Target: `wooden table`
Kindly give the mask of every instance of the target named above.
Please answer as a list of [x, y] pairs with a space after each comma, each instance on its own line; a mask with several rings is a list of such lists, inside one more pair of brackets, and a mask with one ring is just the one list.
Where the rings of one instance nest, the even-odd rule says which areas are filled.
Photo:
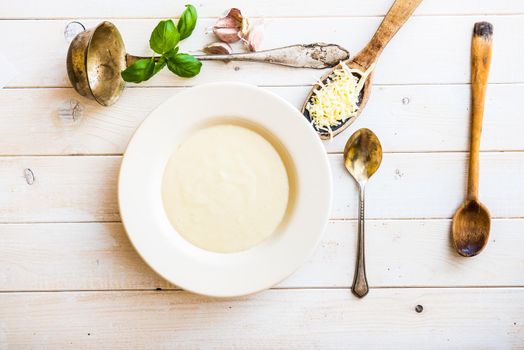
[[[335, 192], [330, 224], [316, 253], [298, 272], [271, 290], [247, 297], [222, 300], [200, 297], [180, 290], [160, 278], [146, 266], [130, 244], [120, 222], [116, 193], [119, 165], [129, 137], [149, 112], [169, 97], [194, 84], [221, 81], [243, 81], [265, 87], [298, 106], [320, 72], [246, 63], [205, 63], [201, 75], [191, 80], [182, 79], [165, 72], [141, 85], [130, 85], [116, 106], [104, 108], [75, 94], [68, 81], [64, 64], [68, 43], [63, 32], [70, 21], [78, 21], [88, 28], [107, 18], [120, 28], [130, 53], [148, 54], [148, 35], [159, 19], [180, 14], [183, 6], [182, 1], [31, 0], [1, 2], [0, 9], [0, 54], [15, 66], [16, 73], [0, 93], [0, 349], [346, 349], [354, 347], [376, 349], [501, 349], [524, 349], [524, 111], [522, 104], [524, 93], [524, 2], [516, 0], [425, 0], [412, 18], [388, 46], [377, 65], [372, 99], [356, 124], [332, 142], [325, 142], [333, 170]], [[198, 50], [214, 38], [202, 34], [227, 7], [236, 4], [248, 15], [266, 18], [265, 48], [319, 41], [338, 43], [355, 53], [369, 40], [392, 1], [336, 0], [311, 1], [249, 0], [233, 2], [210, 0], [196, 1], [200, 18], [194, 35], [181, 46], [186, 51]], [[494, 215], [488, 248], [478, 258], [459, 258], [449, 245], [450, 218], [464, 197], [469, 118], [469, 69], [471, 32], [475, 21], [484, 20], [494, 23], [494, 50], [482, 140], [480, 197]], [[350, 133], [360, 127], [372, 128], [381, 138], [385, 152], [383, 164], [368, 188], [367, 265], [371, 293], [361, 301], [351, 294], [356, 242], [357, 195], [355, 186], [342, 166], [341, 150]]]

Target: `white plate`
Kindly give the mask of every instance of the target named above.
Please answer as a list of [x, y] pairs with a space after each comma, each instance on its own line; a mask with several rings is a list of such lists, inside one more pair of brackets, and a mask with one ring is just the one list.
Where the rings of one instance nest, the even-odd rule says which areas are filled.
[[[281, 98], [265, 90], [251, 85], [235, 83], [217, 83], [198, 86], [175, 95], [153, 111], [138, 129], [129, 144], [121, 166], [119, 182], [119, 203], [122, 220], [131, 241], [144, 260], [165, 279], [182, 288], [200, 294], [223, 297], [250, 294], [273, 286], [294, 272], [313, 252], [327, 223], [330, 208], [332, 188], [330, 169], [326, 153], [319, 138], [305, 119], [293, 106]], [[166, 163], [179, 144], [193, 131], [206, 125], [224, 122], [226, 116], [234, 122], [242, 120], [258, 126], [271, 134], [275, 143], [280, 143], [290, 158], [295, 177], [291, 184], [295, 192], [290, 209], [286, 215], [285, 221], [271, 237], [257, 246], [242, 252], [225, 254], [211, 252], [198, 248], [182, 238], [170, 223], [165, 213], [161, 196], [161, 182]]]

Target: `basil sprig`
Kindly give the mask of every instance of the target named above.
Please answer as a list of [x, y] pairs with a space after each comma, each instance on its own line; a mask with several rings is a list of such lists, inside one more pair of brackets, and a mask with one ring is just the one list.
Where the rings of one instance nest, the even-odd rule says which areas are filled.
[[151, 34], [149, 42], [151, 49], [161, 56], [141, 59], [138, 60], [121, 72], [122, 78], [128, 82], [140, 83], [149, 79], [160, 71], [167, 65], [170, 71], [179, 76], [187, 78], [195, 76], [200, 73], [202, 63], [192, 55], [184, 53], [178, 53], [178, 45], [179, 41], [185, 39], [191, 35], [196, 25], [197, 17], [197, 13], [194, 5], [186, 5], [186, 8], [182, 14], [176, 26], [171, 19], [160, 21]]

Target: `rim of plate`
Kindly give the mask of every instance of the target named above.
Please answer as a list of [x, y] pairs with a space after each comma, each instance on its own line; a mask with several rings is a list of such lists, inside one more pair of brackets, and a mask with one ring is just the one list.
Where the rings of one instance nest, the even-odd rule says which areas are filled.
[[[166, 280], [181, 288], [198, 294], [219, 297], [230, 297], [250, 294], [272, 287], [293, 273], [310, 257], [319, 242], [328, 222], [332, 196], [332, 177], [327, 154], [317, 134], [297, 109], [281, 97], [259, 87], [243, 83], [229, 82], [203, 84], [175, 94], [151, 112], [134, 133], [124, 154], [119, 174], [118, 195], [121, 219], [130, 240], [139, 254], [150, 267]], [[179, 235], [169, 221], [164, 210], [161, 194], [162, 179], [167, 160], [181, 143], [191, 132], [211, 124], [228, 123], [234, 120], [247, 121], [268, 132], [283, 148], [291, 160], [295, 175], [293, 207], [281, 228], [262, 243], [245, 251], [224, 254], [204, 250], [193, 245]]]

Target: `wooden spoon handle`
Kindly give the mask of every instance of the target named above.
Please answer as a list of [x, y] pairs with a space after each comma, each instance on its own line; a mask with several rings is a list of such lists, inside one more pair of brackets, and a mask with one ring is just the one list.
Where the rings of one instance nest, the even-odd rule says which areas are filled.
[[485, 22], [475, 23], [472, 41], [471, 52], [471, 115], [470, 138], [470, 156], [467, 197], [470, 201], [478, 199], [479, 175], [479, 154], [485, 98], [489, 71], [492, 53], [492, 42], [493, 28], [492, 24]]
[[352, 61], [357, 63], [364, 69], [369, 68], [376, 60], [390, 40], [394, 36], [415, 10], [422, 1], [423, 0], [396, 0], [388, 12], [371, 40], [362, 51], [361, 51], [354, 57]]

